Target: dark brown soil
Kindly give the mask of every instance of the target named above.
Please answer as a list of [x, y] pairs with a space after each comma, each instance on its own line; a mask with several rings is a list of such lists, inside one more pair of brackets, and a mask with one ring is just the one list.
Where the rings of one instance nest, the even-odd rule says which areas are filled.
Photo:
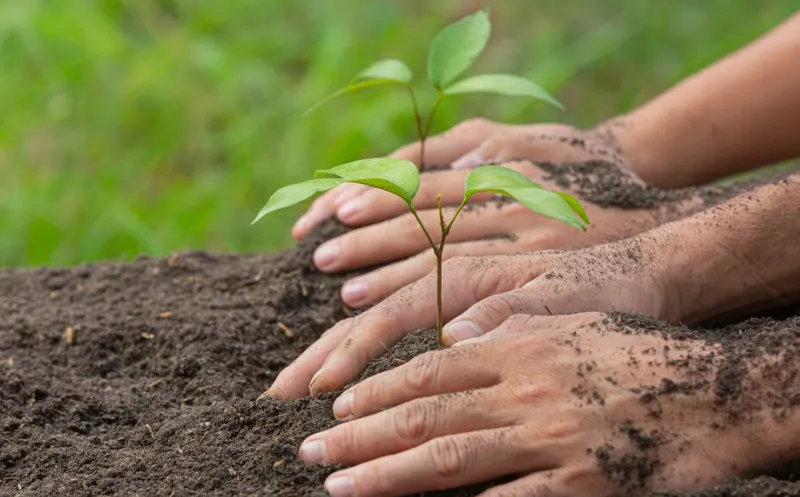
[[[211, 495], [309, 496], [325, 495], [322, 483], [333, 467], [305, 467], [295, 459], [296, 450], [304, 437], [335, 424], [331, 409], [334, 395], [290, 401], [269, 400], [257, 406], [255, 400], [283, 368], [330, 325], [349, 314], [337, 297], [343, 277], [323, 275], [312, 268], [311, 252], [340, 228], [328, 224], [296, 249], [273, 256], [234, 256], [187, 252], [165, 259], [142, 258], [132, 263], [103, 263], [67, 269], [9, 270], [0, 272], [0, 495]], [[761, 477], [693, 495], [702, 496], [800, 496], [800, 483]], [[413, 334], [365, 372], [374, 375], [435, 346], [432, 332]], [[745, 337], [727, 341], [724, 346], [744, 358], [780, 343], [762, 339], [749, 341]], [[720, 396], [734, 398], [743, 378], [734, 361]], [[626, 432], [631, 441], [645, 451], [657, 440], [629, 425]], [[785, 329], [771, 320], [739, 325], [765, 338], [768, 328]], [[477, 495], [484, 485], [427, 495]], [[634, 465], [633, 474], [649, 470]], [[675, 334], [697, 332], [678, 328]]]

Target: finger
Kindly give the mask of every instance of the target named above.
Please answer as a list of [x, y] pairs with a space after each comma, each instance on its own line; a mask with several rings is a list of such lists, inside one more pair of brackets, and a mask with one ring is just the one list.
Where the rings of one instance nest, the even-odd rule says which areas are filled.
[[499, 414], [492, 404], [497, 402], [497, 393], [484, 390], [460, 392], [459, 396], [421, 398], [371, 416], [341, 424], [325, 432], [313, 435], [303, 442], [298, 453], [298, 458], [308, 464], [356, 464], [413, 448], [438, 437], [460, 433], [498, 428], [513, 424], [513, 418]]
[[451, 168], [456, 169], [471, 169], [484, 164], [501, 162], [519, 159], [535, 160], [556, 164], [561, 164], [571, 162], [586, 162], [596, 157], [592, 150], [584, 146], [584, 140], [576, 135], [574, 131], [569, 132], [537, 133], [522, 130], [518, 131], [509, 130], [503, 133], [497, 133], [481, 143], [478, 147], [453, 162]]
[[292, 234], [294, 238], [298, 240], [308, 235], [316, 225], [325, 220], [331, 218], [335, 211], [337, 199], [342, 203], [341, 199], [355, 196], [360, 192], [365, 191], [368, 187], [358, 184], [347, 183], [338, 186], [318, 197], [311, 205], [306, 213], [297, 220], [292, 229]]
[[[480, 143], [494, 134], [506, 128], [508, 126], [483, 119], [477, 118], [464, 121], [445, 132], [428, 138], [425, 144], [425, 165], [446, 166], [469, 151], [477, 147]], [[419, 141], [398, 149], [391, 156], [406, 159], [420, 165], [421, 148]]]
[[517, 314], [513, 315], [507, 319], [499, 326], [478, 337], [456, 342], [453, 347], [476, 344], [485, 341], [506, 338], [523, 333], [534, 332], [542, 330], [573, 331], [578, 328], [601, 322], [605, 318], [605, 313], [595, 312], [586, 312], [572, 315], [539, 315]]
[[[493, 348], [486, 347], [479, 349], [452, 349], [433, 351], [420, 355], [398, 367], [371, 377], [352, 387], [337, 398], [333, 406], [334, 415], [340, 419], [355, 417], [363, 417], [414, 399], [493, 386], [500, 380], [499, 371], [503, 370], [504, 358], [495, 354]], [[469, 398], [471, 404], [482, 396], [469, 395], [463, 398]]]
[[[325, 243], [316, 249], [313, 257], [315, 265], [321, 270], [327, 272], [336, 272], [385, 263], [412, 256], [431, 247], [428, 239], [415, 217], [411, 213], [352, 231]], [[461, 241], [486, 238], [509, 233], [516, 223], [513, 216], [504, 215], [506, 211], [516, 212], [512, 204], [505, 204], [497, 208], [482, 208], [463, 213], [453, 226], [447, 241], [454, 244]], [[418, 213], [419, 217], [435, 244], [440, 244], [441, 232], [439, 210], [425, 210]], [[449, 222], [455, 212], [455, 208], [442, 209], [445, 220]]]
[[[342, 287], [341, 294], [342, 299], [348, 306], [359, 307], [380, 301], [401, 288], [420, 279], [435, 269], [436, 260], [434, 255], [430, 249], [426, 249], [414, 256], [386, 266], [347, 281]], [[443, 253], [443, 260], [448, 260], [454, 257], [465, 256], [479, 256], [509, 254], [520, 251], [522, 246], [517, 238], [498, 238], [492, 240], [447, 244]]]
[[599, 495], [606, 495], [607, 488], [604, 480], [594, 472], [584, 469], [573, 470], [565, 468], [557, 468], [552, 470], [536, 472], [508, 483], [495, 486], [481, 493], [479, 497], [595, 497]]
[[546, 466], [546, 461], [540, 460], [531, 444], [526, 443], [515, 426], [447, 436], [436, 438], [424, 444], [398, 454], [384, 457], [332, 474], [326, 481], [325, 485], [331, 496], [360, 495], [378, 496], [415, 494], [419, 492], [458, 487], [528, 470], [532, 467]]
[[[392, 345], [409, 332], [433, 325], [436, 321], [437, 312], [436, 293], [436, 274], [432, 273], [395, 293], [380, 303], [352, 319], [351, 323], [352, 329], [347, 338], [336, 346], [312, 380], [310, 391], [314, 394], [337, 390], [355, 378], [364, 368], [369, 361], [380, 356]], [[538, 267], [531, 264], [528, 259], [514, 256], [497, 256], [469, 258], [456, 257], [443, 264], [442, 295], [442, 309], [444, 320], [450, 319], [476, 302], [492, 294], [520, 287], [538, 275]]]
[[309, 347], [296, 359], [288, 366], [280, 372], [273, 383], [263, 396], [286, 398], [299, 398], [309, 394], [309, 384], [314, 374], [319, 368], [331, 350], [344, 339], [351, 330], [352, 318], [341, 321], [321, 335], [319, 339]]

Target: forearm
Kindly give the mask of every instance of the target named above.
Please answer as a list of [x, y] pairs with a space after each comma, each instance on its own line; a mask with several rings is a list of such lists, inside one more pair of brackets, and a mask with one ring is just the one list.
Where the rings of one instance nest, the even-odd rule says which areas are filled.
[[800, 297], [800, 173], [783, 180], [765, 185], [690, 217], [661, 227], [646, 235], [659, 247], [663, 256], [659, 269], [662, 279], [668, 287], [672, 317], [685, 322], [696, 322], [731, 311], [778, 305]]
[[800, 67], [797, 60], [800, 49], [800, 14], [796, 14], [780, 26], [755, 42], [684, 81], [645, 105], [622, 117], [601, 125], [606, 134], [612, 136], [634, 170], [643, 179], [654, 186], [673, 188], [702, 184], [735, 173], [788, 159], [800, 155], [800, 142], [797, 138], [797, 130], [800, 125]]
[[[756, 473], [771, 469], [784, 468], [788, 465], [796, 467], [800, 460], [800, 407], [797, 396], [800, 392], [800, 339], [798, 318], [789, 318], [765, 329], [757, 330], [739, 338], [745, 343], [735, 344], [740, 358], [748, 356], [748, 375], [744, 378], [741, 399], [732, 401], [740, 403], [737, 409], [746, 424], [742, 428], [746, 438], [744, 445], [750, 445], [751, 462], [758, 464], [752, 470]], [[756, 409], [752, 421], [748, 422], [748, 409]], [[726, 361], [735, 362], [736, 358], [726, 357]]]

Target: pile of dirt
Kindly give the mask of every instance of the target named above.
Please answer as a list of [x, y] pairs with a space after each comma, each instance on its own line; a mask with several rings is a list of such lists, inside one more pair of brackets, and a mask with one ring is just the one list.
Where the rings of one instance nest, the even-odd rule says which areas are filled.
[[[314, 271], [310, 255], [319, 244], [342, 229], [329, 223], [293, 250], [272, 256], [236, 256], [186, 252], [164, 259], [141, 258], [131, 263], [100, 263], [68, 269], [9, 270], [0, 272], [0, 495], [229, 495], [308, 496], [324, 495], [323, 481], [336, 467], [306, 467], [295, 459], [299, 443], [308, 435], [335, 425], [331, 408], [335, 394], [289, 401], [270, 400], [257, 406], [255, 400], [285, 366], [335, 322], [352, 313], [339, 301], [339, 289], [345, 275], [331, 276]], [[763, 477], [692, 495], [699, 496], [800, 496], [799, 483]], [[387, 369], [435, 346], [433, 333], [414, 333], [369, 367], [368, 375]], [[476, 496], [487, 484], [428, 495]]]

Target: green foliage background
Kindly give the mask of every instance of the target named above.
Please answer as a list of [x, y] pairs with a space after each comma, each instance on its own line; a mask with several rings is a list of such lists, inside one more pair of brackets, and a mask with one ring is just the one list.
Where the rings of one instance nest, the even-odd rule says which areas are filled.
[[796, 10], [797, 0], [672, 0], [668, 2], [617, 0], [499, 0], [493, 1], [353, 0], [0, 0], [0, 266], [69, 265], [84, 261], [130, 258], [139, 254], [164, 255], [176, 249], [197, 248], [219, 251], [270, 251], [290, 245], [289, 227], [299, 210], [283, 212], [250, 227], [250, 221], [276, 187], [309, 178], [310, 171], [369, 156], [382, 155], [414, 138], [413, 127], [405, 94], [382, 88], [341, 99], [301, 121], [300, 112], [379, 57], [401, 57], [420, 75], [424, 75], [427, 44], [443, 26], [485, 5], [492, 9], [493, 37], [473, 72], [511, 72], [535, 79], [568, 107], [564, 114], [540, 102], [489, 96], [458, 97], [443, 106], [436, 129], [440, 131], [467, 117], [479, 116], [512, 122], [563, 121], [584, 127], [640, 104], [675, 82], [764, 33]]

